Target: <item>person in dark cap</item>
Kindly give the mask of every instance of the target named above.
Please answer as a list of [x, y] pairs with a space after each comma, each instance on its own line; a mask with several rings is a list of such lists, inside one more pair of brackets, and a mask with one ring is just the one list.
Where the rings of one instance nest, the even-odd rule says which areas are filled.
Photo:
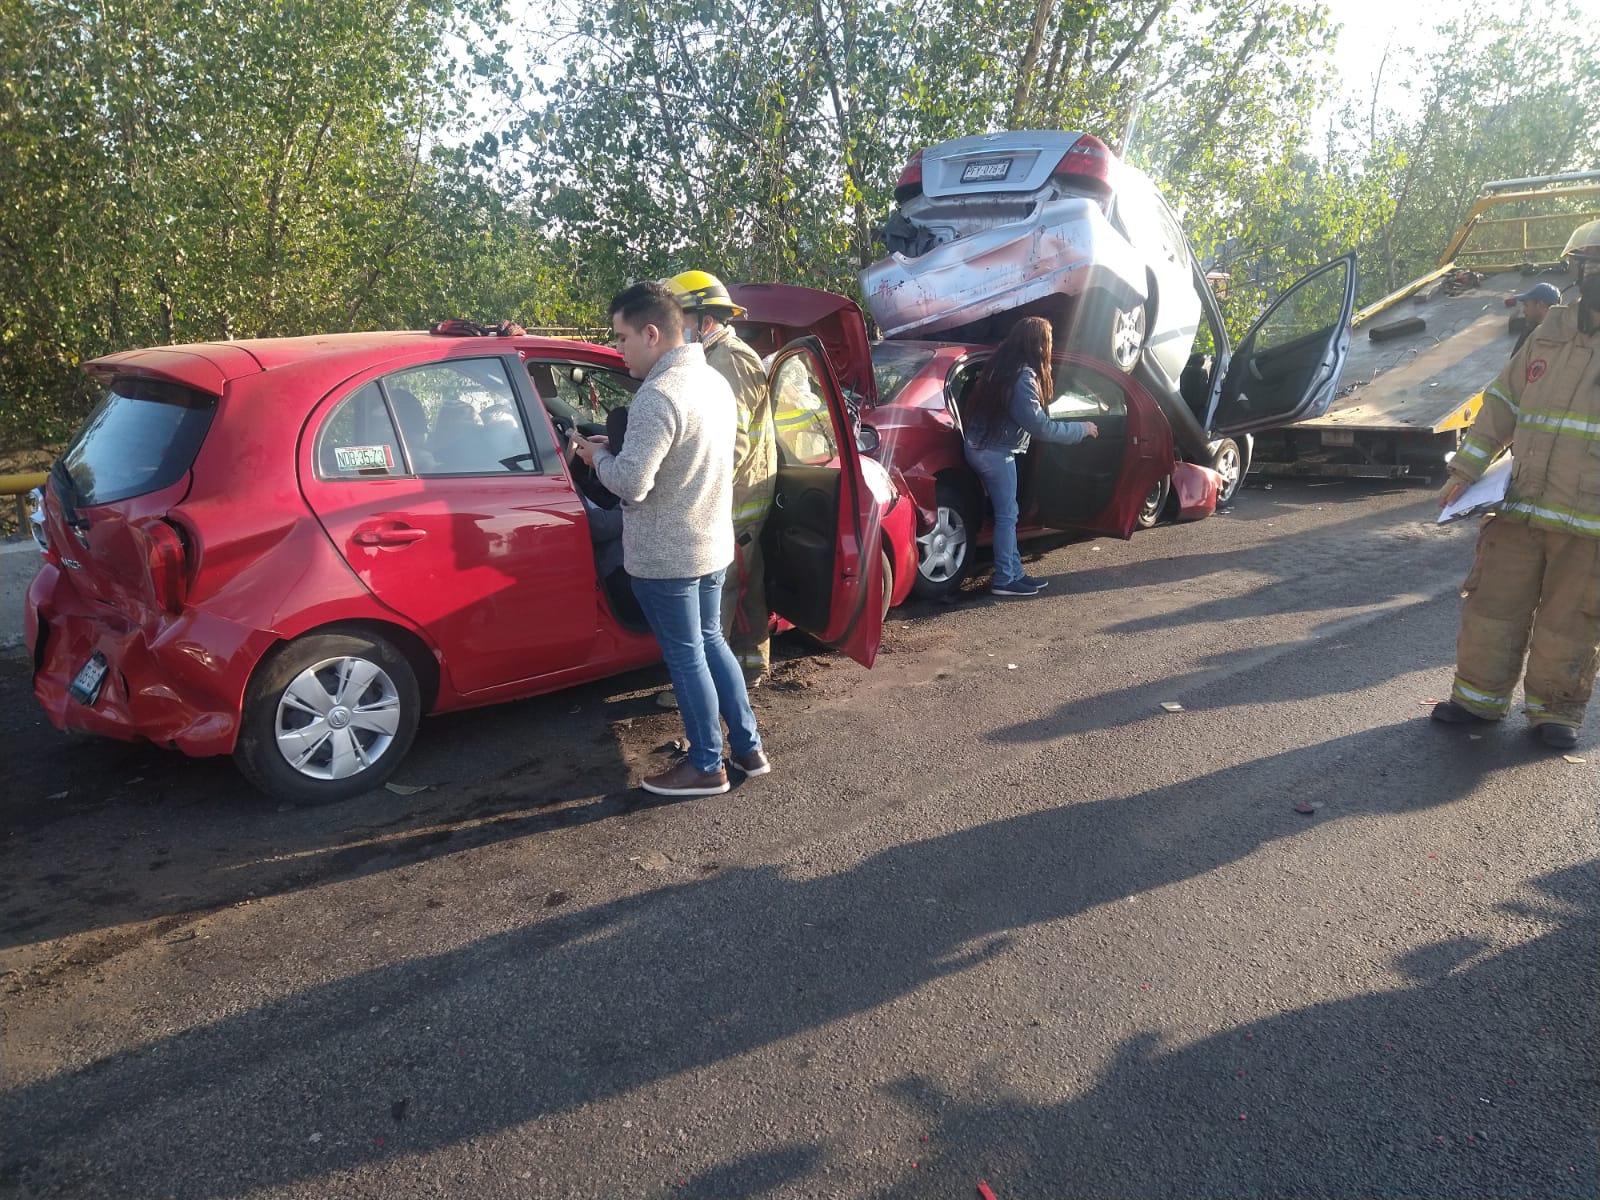
[[1519, 295], [1514, 296], [1513, 300], [1521, 304], [1524, 321], [1524, 327], [1514, 348], [1513, 354], [1520, 349], [1528, 337], [1542, 322], [1552, 307], [1561, 304], [1561, 292], [1550, 282], [1540, 282]]

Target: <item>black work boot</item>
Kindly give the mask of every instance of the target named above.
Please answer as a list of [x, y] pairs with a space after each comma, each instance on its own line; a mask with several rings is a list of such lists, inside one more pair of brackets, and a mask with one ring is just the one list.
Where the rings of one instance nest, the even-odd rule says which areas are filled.
[[1578, 730], [1574, 727], [1556, 723], [1542, 723], [1534, 727], [1534, 732], [1543, 744], [1554, 749], [1569, 750], [1576, 747], [1578, 740]]
[[1431, 713], [1431, 719], [1438, 722], [1453, 724], [1465, 724], [1483, 722], [1490, 719], [1480, 716], [1449, 699], [1435, 705]]

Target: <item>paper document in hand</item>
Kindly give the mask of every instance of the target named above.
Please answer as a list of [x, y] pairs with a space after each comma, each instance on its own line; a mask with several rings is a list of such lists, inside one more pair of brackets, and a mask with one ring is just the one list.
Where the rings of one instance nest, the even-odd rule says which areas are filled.
[[1491, 465], [1477, 481], [1467, 486], [1453, 502], [1443, 508], [1438, 519], [1440, 524], [1497, 504], [1505, 498], [1512, 471], [1512, 456], [1507, 454]]

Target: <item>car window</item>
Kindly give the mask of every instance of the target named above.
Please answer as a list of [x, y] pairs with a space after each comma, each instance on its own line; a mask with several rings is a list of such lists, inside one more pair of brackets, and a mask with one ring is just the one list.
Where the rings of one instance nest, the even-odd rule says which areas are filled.
[[1348, 263], [1342, 261], [1304, 281], [1284, 295], [1273, 310], [1265, 317], [1256, 331], [1251, 353], [1275, 349], [1313, 335], [1324, 335], [1341, 320], [1347, 287]]
[[886, 342], [872, 346], [871, 354], [877, 400], [880, 405], [892, 403], [909, 382], [932, 358], [934, 352], [929, 349], [907, 346]]
[[406, 474], [407, 468], [396, 429], [379, 387], [369, 382], [339, 403], [324, 422], [318, 435], [316, 454], [318, 473], [325, 478], [387, 477]]
[[1159, 235], [1163, 244], [1163, 249], [1177, 262], [1186, 264], [1189, 260], [1189, 245], [1181, 224], [1175, 215], [1158, 194], [1154, 196]]
[[1114, 219], [1132, 243], [1153, 256], [1168, 257], [1180, 263], [1188, 261], [1188, 244], [1181, 226], [1150, 183], [1130, 170], [1125, 175], [1115, 199]]
[[383, 379], [383, 387], [398, 423], [413, 470], [421, 476], [539, 471], [503, 361], [497, 358], [452, 360], [397, 372]]
[[[1050, 418], [1100, 421], [1126, 415], [1126, 402], [1119, 385], [1091, 368], [1056, 361], [1052, 369], [1053, 395], [1047, 411]], [[947, 384], [947, 397], [953, 397], [957, 411], [976, 384], [988, 355], [967, 358], [953, 370]]]
[[83, 506], [111, 503], [165, 488], [178, 481], [191, 467], [213, 419], [217, 398], [179, 385], [146, 379], [118, 378], [112, 384], [61, 458], [61, 464], [73, 483], [72, 503]]
[[787, 464], [826, 465], [838, 459], [832, 415], [825, 400], [823, 388], [815, 373], [815, 364], [809, 354], [795, 352], [780, 363], [772, 380], [774, 404], [774, 422], [781, 461]]
[[1096, 420], [1126, 416], [1126, 402], [1120, 386], [1093, 369], [1071, 364], [1055, 363], [1053, 370], [1053, 396], [1047, 411], [1051, 419]]
[[528, 362], [527, 367], [531, 383], [548, 410], [571, 423], [602, 425], [611, 411], [630, 405], [640, 383], [627, 375], [590, 365], [537, 360]]

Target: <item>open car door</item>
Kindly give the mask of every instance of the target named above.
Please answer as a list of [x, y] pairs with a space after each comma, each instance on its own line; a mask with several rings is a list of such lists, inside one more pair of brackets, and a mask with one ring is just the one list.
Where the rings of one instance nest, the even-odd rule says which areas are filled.
[[768, 383], [776, 432], [778, 463], [775, 500], [762, 534], [768, 601], [775, 613], [830, 646], [870, 668], [882, 640], [883, 559], [879, 503], [866, 483], [854, 436], [853, 419], [820, 339], [806, 336], [780, 349], [770, 366]]
[[1220, 377], [1212, 402], [1209, 426], [1214, 435], [1233, 437], [1324, 415], [1334, 398], [1348, 352], [1356, 289], [1355, 253], [1350, 253], [1319, 267], [1280, 295], [1242, 341]]
[[1100, 436], [1070, 446], [1034, 439], [1019, 461], [1019, 525], [1092, 531], [1129, 539], [1146, 496], [1172, 472], [1174, 460], [1172, 429], [1155, 401], [1140, 383], [1109, 365], [1081, 355], [1065, 355], [1053, 362], [1054, 392], [1047, 409], [1051, 418], [1095, 422]]

